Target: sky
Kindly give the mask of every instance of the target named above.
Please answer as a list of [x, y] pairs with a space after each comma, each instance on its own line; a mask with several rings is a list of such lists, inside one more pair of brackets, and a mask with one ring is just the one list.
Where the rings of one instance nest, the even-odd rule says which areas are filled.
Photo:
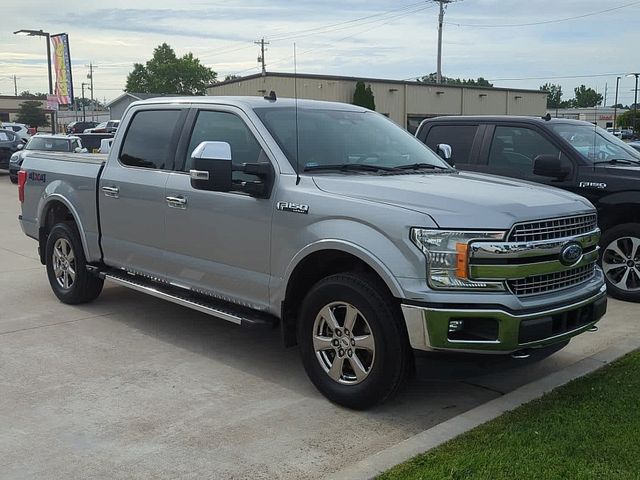
[[[95, 98], [108, 101], [120, 95], [134, 63], [148, 61], [157, 45], [166, 42], [180, 55], [190, 52], [216, 71], [220, 80], [230, 74], [248, 75], [259, 72], [259, 47], [253, 42], [264, 37], [269, 43], [265, 57], [268, 71], [292, 72], [294, 42], [297, 48], [297, 72], [396, 79], [411, 79], [436, 71], [438, 7], [433, 0], [210, 0], [112, 0], [108, 2], [21, 0], [18, 8], [11, 8], [0, 26], [0, 94], [13, 94], [13, 75], [17, 76], [18, 91], [43, 92], [47, 90], [46, 49], [44, 38], [12, 35], [14, 30], [33, 29], [69, 34], [76, 97], [80, 95], [81, 82], [87, 82], [88, 64], [95, 64], [94, 83]], [[574, 86], [583, 84], [607, 94], [607, 104], [613, 104], [616, 76], [623, 75], [620, 85], [620, 103], [633, 104], [635, 80], [623, 74], [640, 71], [640, 0], [458, 0], [448, 5], [445, 17], [443, 52], [443, 74], [450, 77], [489, 78], [496, 86], [535, 89], [548, 81], [562, 85], [565, 99], [572, 98]]]

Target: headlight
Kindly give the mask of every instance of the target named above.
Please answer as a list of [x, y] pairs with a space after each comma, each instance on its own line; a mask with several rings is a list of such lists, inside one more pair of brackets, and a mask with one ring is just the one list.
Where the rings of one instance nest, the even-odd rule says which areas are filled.
[[15, 163], [19, 162], [20, 155], [18, 153], [14, 153], [10, 158], [10, 163]]
[[474, 232], [433, 230], [417, 228], [411, 228], [411, 239], [416, 246], [421, 249], [427, 259], [427, 277], [429, 285], [434, 289], [457, 290], [481, 290], [503, 291], [505, 286], [500, 282], [482, 282], [469, 280], [469, 242], [477, 240], [500, 240], [504, 239], [506, 232]]

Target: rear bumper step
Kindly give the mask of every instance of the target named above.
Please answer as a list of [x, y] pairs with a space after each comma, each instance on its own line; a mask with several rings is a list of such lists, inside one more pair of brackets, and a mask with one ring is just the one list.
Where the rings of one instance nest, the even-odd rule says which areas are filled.
[[213, 316], [244, 327], [264, 327], [273, 328], [278, 322], [277, 318], [269, 314], [256, 311], [246, 307], [239, 306], [210, 297], [187, 289], [156, 281], [138, 275], [134, 275], [121, 271], [113, 270], [101, 271], [91, 268], [94, 273], [113, 283], [125, 287]]

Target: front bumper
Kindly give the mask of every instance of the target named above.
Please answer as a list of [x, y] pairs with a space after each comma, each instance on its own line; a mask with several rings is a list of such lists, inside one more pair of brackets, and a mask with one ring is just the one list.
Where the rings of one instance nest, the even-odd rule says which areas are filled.
[[592, 328], [606, 313], [607, 305], [606, 288], [604, 284], [596, 293], [584, 299], [564, 305], [542, 310], [520, 314], [499, 308], [444, 308], [403, 304], [402, 309], [411, 345], [416, 350], [459, 351], [474, 353], [511, 353], [523, 349], [540, 348], [563, 342]]

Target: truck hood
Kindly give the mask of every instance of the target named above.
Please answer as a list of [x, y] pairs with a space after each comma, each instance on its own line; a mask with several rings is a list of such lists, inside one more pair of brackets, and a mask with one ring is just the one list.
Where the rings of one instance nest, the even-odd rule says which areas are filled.
[[367, 175], [318, 175], [313, 178], [319, 189], [332, 194], [388, 204], [423, 213], [431, 217], [440, 228], [489, 229], [509, 229], [515, 223], [525, 221], [564, 216], [594, 211], [592, 204], [582, 197], [552, 187], [490, 175], [467, 172], [453, 174], [393, 175], [389, 176]]

